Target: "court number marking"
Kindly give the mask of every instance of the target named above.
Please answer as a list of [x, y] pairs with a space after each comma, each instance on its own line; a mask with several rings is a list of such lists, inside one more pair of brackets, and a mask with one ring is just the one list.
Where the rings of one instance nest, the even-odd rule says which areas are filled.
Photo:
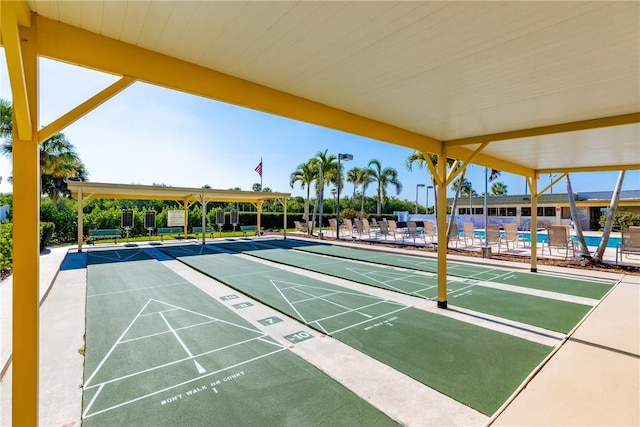
[[237, 309], [242, 309], [248, 307], [253, 306], [253, 304], [249, 302], [241, 302], [243, 303], [234, 304], [233, 307]]
[[258, 322], [265, 326], [269, 326], [283, 321], [284, 320], [276, 316], [272, 316], [267, 318], [258, 320]]
[[300, 331], [283, 337], [286, 339], [290, 342], [295, 344], [296, 343], [313, 338], [313, 335], [310, 334], [304, 331]]
[[233, 295], [228, 295], [220, 297], [220, 299], [223, 301], [225, 301], [237, 299], [240, 297], [238, 295], [232, 294]]

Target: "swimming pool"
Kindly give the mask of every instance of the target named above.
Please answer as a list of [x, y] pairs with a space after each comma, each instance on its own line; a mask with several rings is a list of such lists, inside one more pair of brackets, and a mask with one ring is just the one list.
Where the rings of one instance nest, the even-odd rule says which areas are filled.
[[[585, 234], [584, 239], [587, 246], [592, 247], [596, 247], [599, 245], [601, 238], [600, 236], [586, 236]], [[621, 237], [609, 237], [607, 244], [607, 248], [617, 248], [621, 241]], [[546, 232], [542, 231], [537, 234], [537, 243], [547, 243], [547, 236]], [[529, 242], [531, 241], [530, 233], [526, 232], [519, 232], [518, 234], [524, 241]], [[484, 238], [484, 231], [475, 231], [475, 235], [479, 237]], [[577, 243], [577, 236], [571, 235], [572, 239]], [[504, 236], [504, 234], [501, 230], [501, 236]], [[462, 233], [459, 234], [462, 236]]]

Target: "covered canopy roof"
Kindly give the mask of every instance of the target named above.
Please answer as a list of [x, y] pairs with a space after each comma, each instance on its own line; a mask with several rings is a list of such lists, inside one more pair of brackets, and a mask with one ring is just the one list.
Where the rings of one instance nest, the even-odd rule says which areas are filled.
[[22, 26], [37, 23], [40, 55], [215, 99], [438, 154], [445, 146], [449, 157], [464, 159], [484, 141], [493, 141], [472, 162], [528, 176], [547, 172], [640, 169], [640, 2], [376, 2], [112, 1], [25, 1]]
[[290, 193], [259, 192], [247, 191], [173, 187], [163, 186], [131, 185], [73, 181], [69, 181], [67, 185], [74, 198], [78, 198], [78, 193], [81, 192], [83, 198], [102, 198], [148, 200], [160, 200], [201, 201], [204, 195], [206, 201], [253, 203], [263, 202], [267, 200], [290, 198]]

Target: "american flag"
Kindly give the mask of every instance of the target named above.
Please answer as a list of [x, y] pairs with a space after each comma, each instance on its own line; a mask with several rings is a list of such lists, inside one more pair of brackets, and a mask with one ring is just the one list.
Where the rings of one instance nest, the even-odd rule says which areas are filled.
[[262, 178], [262, 161], [256, 166], [255, 170]]

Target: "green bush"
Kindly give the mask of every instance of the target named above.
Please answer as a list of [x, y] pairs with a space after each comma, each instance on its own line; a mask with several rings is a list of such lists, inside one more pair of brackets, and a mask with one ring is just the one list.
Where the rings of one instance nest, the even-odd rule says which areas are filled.
[[40, 222], [40, 251], [44, 250], [46, 246], [50, 244], [55, 230], [55, 224], [51, 222]]
[[12, 222], [5, 221], [0, 223], [0, 270], [7, 270], [11, 268], [12, 262]]
[[[613, 224], [612, 231], [619, 231], [624, 228], [628, 228], [630, 226], [640, 226], [640, 214], [635, 214], [631, 212], [627, 211], [620, 211], [615, 213]], [[599, 219], [599, 223], [601, 231], [604, 227], [607, 219], [607, 215], [602, 215]]]

